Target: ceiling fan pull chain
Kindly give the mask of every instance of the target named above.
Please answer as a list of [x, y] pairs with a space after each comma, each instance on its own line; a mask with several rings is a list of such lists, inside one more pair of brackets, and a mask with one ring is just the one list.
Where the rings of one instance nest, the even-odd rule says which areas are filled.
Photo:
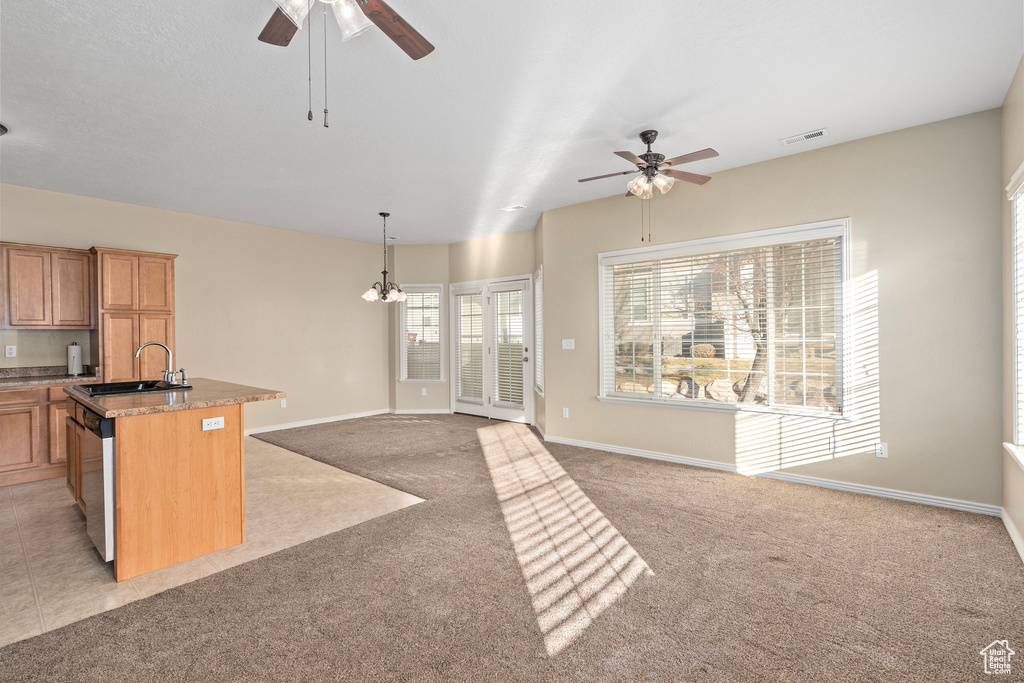
[[643, 209], [644, 200], [641, 198], [640, 204], [641, 208], [641, 238], [642, 244], [644, 241], [644, 232], [645, 234], [644, 225], [644, 207]]
[[324, 70], [325, 92], [324, 125], [325, 128], [329, 127], [328, 120], [328, 92], [327, 69], [327, 32], [326, 3], [322, 3], [324, 7], [323, 12], [324, 38]]
[[312, 0], [307, 0], [307, 64], [308, 86], [308, 103], [309, 105], [307, 117], [309, 121], [313, 120], [311, 100], [311, 43], [312, 39], [311, 32], [311, 23], [312, 17], [311, 10]]

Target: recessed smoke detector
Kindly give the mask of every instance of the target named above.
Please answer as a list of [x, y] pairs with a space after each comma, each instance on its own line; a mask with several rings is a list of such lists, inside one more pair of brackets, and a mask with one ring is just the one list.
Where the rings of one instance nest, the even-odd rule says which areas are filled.
[[386, 237], [388, 241], [395, 241], [399, 240], [399, 237], [398, 236], [390, 235]]
[[501, 208], [502, 211], [508, 212], [512, 212], [521, 210], [528, 208], [524, 205], [516, 204], [518, 205], [512, 205], [505, 207]]
[[827, 136], [829, 134], [826, 128], [822, 128], [813, 131], [781, 139], [780, 142], [783, 146], [787, 146], [813, 140]]

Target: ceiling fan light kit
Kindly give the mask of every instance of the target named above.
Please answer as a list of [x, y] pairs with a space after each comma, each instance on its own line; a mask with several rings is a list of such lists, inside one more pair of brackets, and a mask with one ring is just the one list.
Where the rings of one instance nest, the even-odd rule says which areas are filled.
[[[651, 146], [658, 136], [658, 132], [654, 130], [646, 130], [640, 134], [640, 139], [647, 147], [647, 151], [639, 155], [626, 151], [615, 152], [616, 155], [636, 165], [639, 174], [627, 183], [628, 195], [636, 196], [646, 200], [652, 198], [654, 187], [666, 195], [677, 180], [702, 185], [710, 181], [711, 177], [675, 170], [670, 167], [710, 158], [717, 157], [718, 153], [713, 149], [709, 148], [667, 160], [664, 155], [653, 152]], [[578, 180], [583, 182], [631, 174], [637, 171], [625, 171]]]

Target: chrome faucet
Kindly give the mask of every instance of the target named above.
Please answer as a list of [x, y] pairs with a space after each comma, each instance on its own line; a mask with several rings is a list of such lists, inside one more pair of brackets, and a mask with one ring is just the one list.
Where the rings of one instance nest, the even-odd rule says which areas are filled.
[[157, 342], [148, 342], [144, 344], [136, 351], [135, 358], [139, 358], [142, 350], [149, 346], [154, 345], [161, 347], [166, 351], [168, 358], [168, 369], [164, 373], [164, 381], [172, 385], [178, 385], [179, 383], [177, 375], [173, 368], [173, 355], [171, 350], [164, 344]]

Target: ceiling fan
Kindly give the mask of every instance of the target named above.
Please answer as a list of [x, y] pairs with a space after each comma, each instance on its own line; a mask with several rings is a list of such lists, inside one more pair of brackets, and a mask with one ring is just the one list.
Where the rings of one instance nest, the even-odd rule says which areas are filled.
[[640, 133], [640, 139], [647, 147], [647, 151], [639, 155], [626, 151], [616, 151], [616, 155], [636, 165], [638, 169], [580, 179], [580, 183], [601, 179], [640, 173], [628, 183], [629, 192], [625, 196], [637, 196], [643, 199], [650, 199], [653, 195], [653, 190], [656, 186], [664, 195], [670, 190], [676, 180], [702, 185], [710, 181], [712, 177], [677, 170], [668, 167], [720, 156], [716, 150], [709, 148], [669, 159], [651, 150], [651, 146], [658, 136], [658, 132], [654, 130], [647, 130]]
[[[343, 34], [343, 42], [375, 25], [408, 55], [415, 61], [422, 58], [434, 51], [434, 46], [382, 0], [318, 0], [323, 3], [330, 5]], [[316, 0], [276, 0], [279, 7], [275, 11], [259, 36], [260, 41], [283, 47], [288, 46], [295, 34], [302, 25]]]

